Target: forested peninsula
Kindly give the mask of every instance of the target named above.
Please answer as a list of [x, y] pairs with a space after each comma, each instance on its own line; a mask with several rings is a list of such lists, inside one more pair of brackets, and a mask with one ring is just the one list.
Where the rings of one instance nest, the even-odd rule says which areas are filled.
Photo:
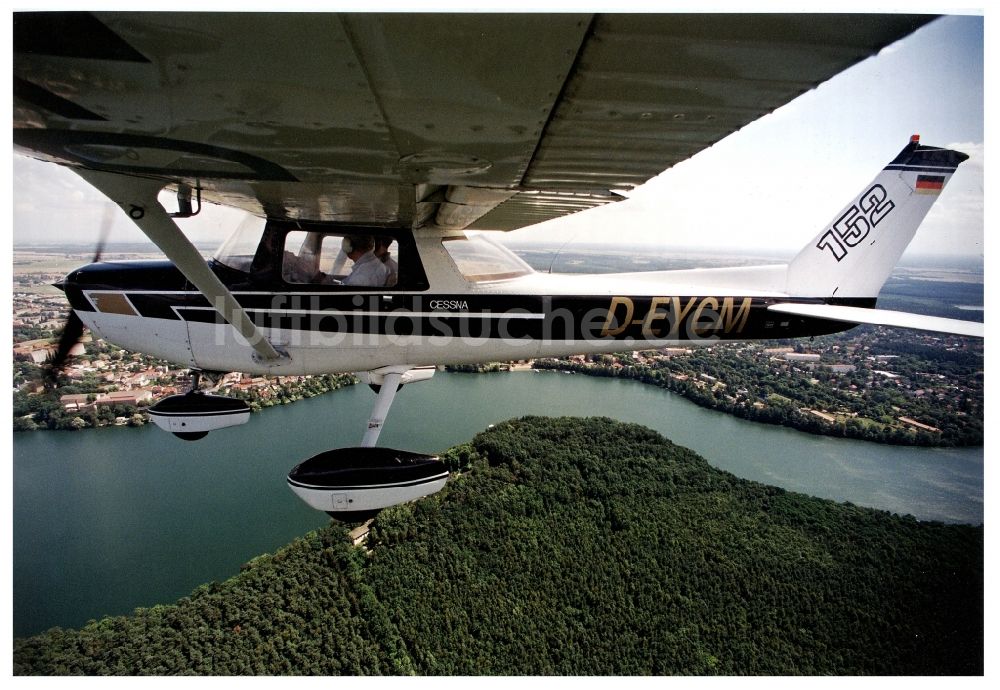
[[345, 526], [334, 523], [248, 563], [231, 580], [204, 585], [181, 601], [91, 623], [78, 630], [55, 629], [14, 643], [15, 674], [627, 674], [983, 674], [983, 527], [931, 523], [807, 496], [737, 478], [645, 428], [601, 418], [575, 419], [526, 418], [498, 425], [445, 455], [457, 472], [443, 491], [419, 502], [385, 510], [373, 521], [366, 545], [353, 546]]

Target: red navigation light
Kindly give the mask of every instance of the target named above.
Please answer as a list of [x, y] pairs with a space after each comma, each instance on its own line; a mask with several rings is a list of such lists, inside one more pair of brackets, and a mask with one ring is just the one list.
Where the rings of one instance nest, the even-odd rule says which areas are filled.
[[918, 134], [912, 134], [910, 138], [910, 143], [919, 144], [920, 140], [920, 135]]

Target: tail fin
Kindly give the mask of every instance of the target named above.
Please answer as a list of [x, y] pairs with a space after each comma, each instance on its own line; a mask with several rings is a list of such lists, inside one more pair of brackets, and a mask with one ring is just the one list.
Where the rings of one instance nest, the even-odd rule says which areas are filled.
[[956, 169], [969, 156], [956, 151], [919, 145], [919, 135], [915, 135], [899, 155], [809, 244], [789, 263], [786, 286], [788, 294], [800, 297], [876, 297], [928, 211]]

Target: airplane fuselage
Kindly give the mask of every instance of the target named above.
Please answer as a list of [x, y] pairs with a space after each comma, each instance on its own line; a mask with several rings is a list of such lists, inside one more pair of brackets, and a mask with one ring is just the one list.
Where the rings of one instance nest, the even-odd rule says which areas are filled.
[[[708, 345], [721, 341], [787, 338], [824, 334], [847, 329], [854, 325], [773, 313], [767, 307], [790, 299], [776, 291], [745, 294], [725, 290], [726, 278], [746, 285], [749, 275], [766, 275], [763, 269], [730, 269], [728, 273], [708, 271], [673, 271], [644, 274], [557, 275], [532, 273], [521, 277], [417, 291], [312, 289], [240, 289], [242, 278], [218, 263], [212, 266], [271, 343], [288, 356], [277, 363], [258, 360], [249, 345], [222, 318], [205, 297], [167, 262], [98, 263], [78, 269], [66, 280], [66, 293], [83, 322], [100, 336], [127, 349], [144, 352], [187, 367], [216, 371], [240, 371], [257, 374], [296, 375], [369, 370], [388, 365], [460, 364], [590, 354], [683, 345]], [[838, 303], [872, 307], [874, 299], [838, 300]], [[824, 303], [824, 299], [795, 299], [796, 303]], [[776, 265], [775, 276], [785, 269]]]

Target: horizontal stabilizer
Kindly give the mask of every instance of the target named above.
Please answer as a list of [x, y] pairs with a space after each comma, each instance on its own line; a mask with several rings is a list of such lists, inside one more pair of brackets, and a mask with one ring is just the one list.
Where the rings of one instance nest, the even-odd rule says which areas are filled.
[[973, 337], [984, 338], [984, 323], [915, 314], [906, 312], [822, 304], [803, 304], [783, 303], [769, 306], [768, 311], [849, 323], [879, 325], [938, 332]]

